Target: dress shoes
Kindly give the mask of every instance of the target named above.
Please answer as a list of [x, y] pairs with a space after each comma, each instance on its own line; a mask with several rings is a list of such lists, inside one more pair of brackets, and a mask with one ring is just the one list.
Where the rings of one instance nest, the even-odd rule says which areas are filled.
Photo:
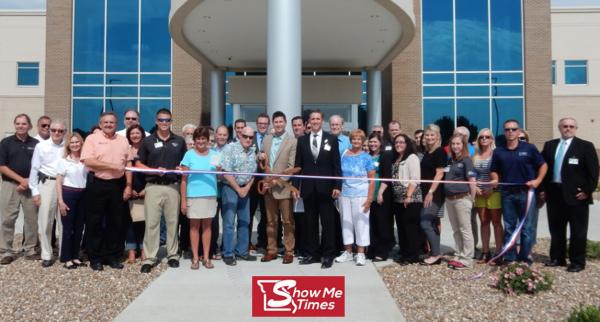
[[584, 266], [576, 264], [570, 264], [567, 269], [567, 272], [570, 272], [575, 273], [583, 271], [585, 268]]
[[224, 256], [223, 259], [224, 263], [229, 266], [235, 266], [237, 264], [236, 261], [235, 257], [231, 256], [231, 257]]
[[327, 269], [332, 267], [333, 262], [333, 258], [323, 258], [323, 260], [321, 266], [322, 269]]
[[566, 261], [562, 260], [562, 261], [554, 259], [550, 260], [544, 264], [547, 267], [552, 267], [567, 266]]
[[167, 265], [171, 268], [178, 268], [180, 266], [179, 261], [180, 260], [174, 259], [169, 259], [167, 263]]
[[102, 271], [103, 269], [103, 264], [100, 262], [94, 262], [90, 264], [91, 269], [95, 271]]
[[252, 261], [256, 261], [257, 259], [257, 257], [253, 255], [247, 254], [245, 255], [235, 255], [235, 257], [237, 260]]
[[298, 263], [301, 265], [307, 265], [316, 263], [320, 263], [321, 262], [320, 258], [315, 257], [311, 256], [306, 256]]
[[42, 264], [41, 262], [42, 267], [46, 268], [51, 267], [54, 263], [54, 261], [50, 260], [42, 260]]
[[293, 262], [293, 258], [294, 258], [292, 254], [287, 254], [285, 255], [284, 255], [282, 263], [285, 264], [291, 264]]
[[268, 262], [273, 260], [277, 258], [277, 255], [273, 254], [268, 254], [264, 255], [261, 259], [261, 262]]
[[27, 260], [40, 260], [41, 258], [39, 254], [34, 253], [32, 254], [26, 255], [25, 258]]
[[15, 260], [15, 257], [8, 255], [9, 256], [2, 257], [0, 260], [0, 265], [7, 265], [11, 263]]
[[151, 264], [143, 264], [141, 267], [141, 268], [140, 272], [143, 273], [150, 273], [153, 267]]
[[113, 261], [109, 263], [109, 267], [111, 267], [113, 269], [123, 269], [124, 267], [124, 265], [118, 261]]

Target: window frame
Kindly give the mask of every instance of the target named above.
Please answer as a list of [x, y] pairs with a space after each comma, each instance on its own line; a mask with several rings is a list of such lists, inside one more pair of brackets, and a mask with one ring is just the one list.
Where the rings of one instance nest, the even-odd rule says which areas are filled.
[[[588, 69], [589, 64], [587, 59], [565, 59], [564, 62], [564, 84], [567, 86], [587, 86], [589, 83], [589, 78]], [[585, 68], [585, 83], [568, 83], [567, 80], [567, 72], [569, 68], [583, 68], [581, 67]], [[583, 65], [580, 64], [568, 65], [568, 62], [574, 62], [577, 61], [583, 61], [586, 63]]]
[[[26, 88], [32, 88], [39, 87], [40, 85], [40, 62], [38, 61], [17, 61], [16, 64], [16, 83], [17, 87]], [[37, 83], [33, 85], [25, 84], [20, 84], [20, 71], [23, 69], [37, 69]], [[21, 64], [37, 64], [37, 67], [28, 67], [22, 66], [24, 67], [18, 66]]]

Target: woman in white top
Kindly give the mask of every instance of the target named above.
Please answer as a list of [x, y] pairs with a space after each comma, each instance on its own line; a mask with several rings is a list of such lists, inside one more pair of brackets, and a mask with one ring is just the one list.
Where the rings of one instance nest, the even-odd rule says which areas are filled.
[[83, 140], [80, 134], [76, 133], [68, 134], [65, 140], [65, 157], [60, 159], [57, 168], [57, 176], [56, 180], [59, 209], [61, 216], [62, 228], [62, 240], [60, 256], [60, 260], [64, 263], [64, 267], [68, 269], [73, 269], [79, 266], [87, 266], [79, 260], [79, 254], [84, 226], [85, 220], [85, 212], [83, 199], [87, 175], [88, 171], [80, 160], [80, 155], [83, 144]]

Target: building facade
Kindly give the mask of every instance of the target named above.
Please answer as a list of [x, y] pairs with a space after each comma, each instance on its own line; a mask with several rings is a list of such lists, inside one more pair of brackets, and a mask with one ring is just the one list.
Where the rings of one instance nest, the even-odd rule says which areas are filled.
[[[489, 127], [498, 135], [505, 119], [517, 119], [531, 131], [533, 141], [539, 145], [553, 134], [550, 29], [550, 5], [548, 0], [414, 0], [412, 4], [415, 19], [413, 40], [382, 72], [382, 122], [397, 119], [407, 131], [413, 131], [429, 123], [438, 123], [442, 128], [446, 138], [457, 125], [469, 126], [474, 137], [479, 129]], [[159, 0], [59, 0], [47, 2], [47, 79], [45, 113], [69, 120], [73, 130], [88, 131], [102, 111], [122, 112], [130, 108], [139, 109], [144, 127], [152, 128], [153, 113], [159, 108], [166, 107], [173, 109], [176, 130], [186, 123], [210, 124], [210, 71], [172, 42], [168, 27], [171, 2]], [[352, 91], [341, 105], [333, 97], [338, 87], [327, 87], [328, 91], [317, 92], [324, 86], [314, 85], [309, 93], [303, 93], [312, 85], [304, 86], [302, 95], [304, 108], [343, 109], [352, 118], [352, 125], [363, 125], [369, 107], [365, 95], [368, 79], [365, 71], [303, 70], [305, 78], [322, 76], [324, 82], [330, 77], [353, 79], [344, 86]], [[222, 79], [225, 97], [222, 101], [227, 123], [237, 116], [253, 115], [266, 106], [265, 95], [261, 92], [245, 105], [240, 92], [232, 92], [232, 86], [243, 84], [243, 77], [261, 77], [267, 70], [230, 71]], [[259, 81], [253, 84], [258, 91], [264, 90]]]
[[3, 74], [0, 78], [0, 129], [0, 137], [4, 137], [14, 132], [13, 120], [15, 115], [19, 113], [28, 113], [34, 123], [44, 110], [45, 67], [46, 25], [45, 11], [0, 11], [0, 39], [2, 39], [2, 49], [0, 49], [0, 70]]

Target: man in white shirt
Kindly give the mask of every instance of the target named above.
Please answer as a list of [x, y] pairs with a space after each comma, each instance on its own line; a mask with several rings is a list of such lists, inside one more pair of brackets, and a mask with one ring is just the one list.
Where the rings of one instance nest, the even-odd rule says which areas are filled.
[[[30, 174], [29, 177], [29, 187], [31, 191], [34, 203], [38, 208], [38, 230], [41, 248], [42, 267], [49, 267], [53, 265], [52, 254], [52, 228], [57, 215], [57, 210], [56, 177], [58, 164], [64, 153], [64, 146], [65, 126], [64, 122], [55, 119], [50, 126], [50, 139], [43, 141], [36, 146], [33, 154]], [[57, 226], [60, 222], [61, 221], [57, 221]], [[57, 230], [61, 231], [60, 226]]]
[[51, 122], [51, 118], [45, 115], [44, 115], [39, 118], [38, 117], [37, 126], [37, 130], [38, 134], [33, 138], [37, 139], [40, 142], [48, 140], [50, 137], [50, 132], [49, 130]]
[[[129, 109], [124, 113], [124, 117], [123, 117], [125, 128], [116, 132], [116, 134], [121, 135], [126, 138], [126, 133], [128, 128], [134, 125], [136, 125], [140, 123], [140, 116], [137, 110], [133, 109]], [[145, 132], [145, 133], [147, 137], [151, 134], [146, 131]]]

